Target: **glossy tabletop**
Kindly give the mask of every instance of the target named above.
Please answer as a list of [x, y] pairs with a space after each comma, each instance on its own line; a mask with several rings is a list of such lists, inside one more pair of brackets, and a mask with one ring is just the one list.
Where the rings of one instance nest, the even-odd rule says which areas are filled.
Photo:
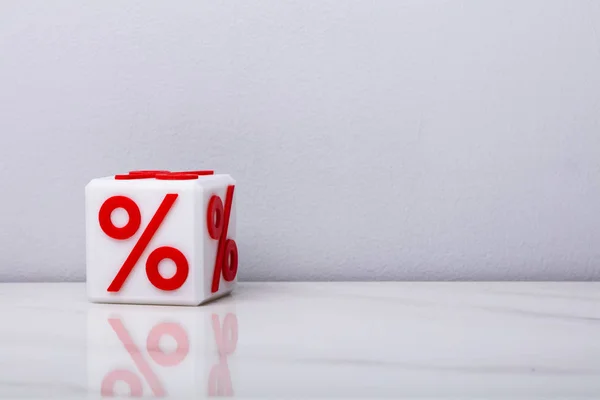
[[91, 304], [86, 301], [84, 284], [0, 284], [0, 398], [99, 398], [117, 395], [153, 397], [194, 398], [229, 395], [241, 398], [432, 398], [465, 399], [600, 398], [600, 283], [243, 283], [234, 294], [202, 307], [175, 307]]

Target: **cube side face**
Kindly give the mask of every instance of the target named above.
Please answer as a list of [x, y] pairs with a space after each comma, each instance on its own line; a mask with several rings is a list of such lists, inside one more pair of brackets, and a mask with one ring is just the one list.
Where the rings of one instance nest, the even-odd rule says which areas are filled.
[[[226, 281], [223, 277], [222, 270], [218, 277], [219, 285], [217, 292], [212, 293], [212, 287], [215, 270], [219, 241], [211, 237], [208, 230], [208, 208], [212, 196], [218, 196], [225, 207], [226, 193], [229, 185], [235, 185], [235, 180], [229, 175], [224, 174], [206, 177], [201, 177], [198, 181], [198, 186], [196, 198], [196, 229], [197, 245], [196, 262], [198, 266], [202, 266], [198, 270], [197, 283], [201, 297], [200, 302], [204, 302], [225, 295], [233, 290], [237, 282], [237, 273], [232, 281]], [[236, 201], [237, 193], [234, 188], [234, 194], [231, 206], [231, 210], [227, 235], [227, 239], [236, 241]]]
[[[198, 305], [201, 300], [201, 294], [196, 285], [198, 273], [202, 271], [195, 263], [196, 255], [194, 222], [195, 218], [195, 181], [117, 180], [110, 178], [102, 178], [91, 181], [86, 187], [86, 256], [87, 290], [89, 299], [96, 302], [183, 305]], [[156, 249], [166, 247], [173, 247], [182, 254], [188, 266], [188, 276], [181, 286], [174, 290], [162, 290], [153, 285], [149, 279], [147, 270], [148, 260]], [[108, 235], [100, 222], [100, 211], [107, 201], [116, 196], [128, 197], [138, 207], [141, 219], [139, 226], [129, 238], [116, 239]], [[109, 292], [108, 288], [138, 242], [142, 234], [165, 200], [167, 194], [176, 195], [175, 200], [122, 285], [117, 292]], [[110, 223], [119, 229], [129, 221], [128, 214], [121, 208], [112, 212]], [[159, 263], [159, 271], [176, 270], [174, 262], [167, 259]], [[165, 263], [171, 264], [170, 268], [162, 269]]]

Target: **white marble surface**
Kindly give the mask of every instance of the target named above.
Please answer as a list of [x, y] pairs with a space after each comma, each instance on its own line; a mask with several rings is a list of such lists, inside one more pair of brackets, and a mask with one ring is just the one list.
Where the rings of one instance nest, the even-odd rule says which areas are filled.
[[[230, 394], [242, 398], [456, 398], [465, 399], [600, 398], [600, 283], [242, 283], [234, 295], [203, 307], [173, 307], [88, 304], [83, 284], [0, 284], [0, 398], [101, 398], [114, 390], [117, 394], [140, 393], [148, 397], [197, 398]], [[131, 387], [121, 381], [115, 378], [130, 380]]]

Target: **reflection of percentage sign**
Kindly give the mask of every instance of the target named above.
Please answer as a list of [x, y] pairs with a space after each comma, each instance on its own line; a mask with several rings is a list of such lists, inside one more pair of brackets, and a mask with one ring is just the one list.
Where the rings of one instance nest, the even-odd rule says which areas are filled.
[[[182, 286], [187, 279], [189, 271], [188, 261], [182, 252], [175, 248], [168, 246], [158, 247], [158, 248], [151, 252], [146, 262], [146, 273], [149, 280], [156, 288], [166, 291], [176, 290]], [[99, 212], [99, 223], [101, 228], [106, 235], [117, 240], [126, 240], [135, 235], [141, 224], [141, 215], [139, 207], [132, 199], [124, 196], [113, 196], [106, 200], [102, 205]], [[171, 193], [166, 195], [155, 213], [116, 275], [107, 290], [111, 292], [119, 292], [131, 272], [139, 260], [142, 254], [157, 231], [177, 199], [178, 195]], [[175, 263], [176, 273], [168, 279], [163, 277], [159, 271], [159, 263], [165, 259], [170, 259]], [[115, 226], [111, 219], [112, 212], [119, 208], [124, 209], [128, 215], [128, 223], [121, 227]]]
[[238, 251], [236, 243], [233, 239], [227, 239], [231, 211], [235, 185], [229, 185], [227, 189], [225, 200], [225, 207], [219, 196], [213, 195], [210, 199], [207, 210], [207, 226], [209, 235], [213, 240], [218, 240], [217, 255], [216, 255], [211, 292], [215, 294], [219, 288], [221, 273], [225, 281], [229, 282], [233, 280], [237, 274], [238, 262]]
[[[177, 365], [186, 358], [189, 350], [189, 341], [185, 331], [179, 324], [171, 323], [162, 323], [153, 327], [147, 338], [146, 348], [151, 359], [160, 366], [167, 367]], [[120, 319], [111, 317], [108, 321], [129, 354], [135, 365], [150, 387], [155, 396], [164, 396], [166, 393], [158, 378], [142, 355]], [[123, 369], [115, 369], [107, 374], [102, 381], [101, 394], [105, 397], [115, 396], [114, 389], [116, 381], [124, 381], [129, 387], [131, 396], [139, 397], [143, 395], [142, 383], [139, 377], [131, 371]], [[160, 339], [167, 334], [176, 340], [177, 348], [174, 352], [167, 354], [159, 346]]]
[[236, 315], [228, 313], [225, 318], [222, 327], [218, 315], [212, 314], [212, 327], [219, 354], [219, 363], [214, 365], [211, 370], [209, 376], [208, 392], [209, 396], [232, 396], [233, 392], [230, 371], [227, 362], [227, 356], [231, 355], [236, 349], [238, 338], [238, 323]]

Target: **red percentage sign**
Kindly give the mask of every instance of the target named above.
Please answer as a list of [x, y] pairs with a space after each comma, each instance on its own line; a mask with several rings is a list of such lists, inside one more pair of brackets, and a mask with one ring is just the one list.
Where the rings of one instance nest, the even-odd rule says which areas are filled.
[[[158, 248], [151, 252], [146, 262], [146, 273], [150, 283], [159, 289], [166, 291], [176, 290], [182, 286], [187, 279], [189, 271], [188, 261], [182, 252], [175, 248], [168, 246], [158, 247]], [[132, 199], [124, 196], [113, 196], [106, 200], [102, 205], [99, 212], [99, 223], [101, 228], [106, 235], [116, 240], [126, 240], [132, 237], [139, 230], [141, 223], [141, 215], [139, 207]], [[131, 272], [139, 260], [142, 254], [166, 217], [179, 195], [171, 193], [166, 195], [155, 213], [107, 289], [110, 292], [119, 292]], [[159, 263], [165, 259], [170, 259], [175, 263], [176, 272], [171, 278], [164, 278], [159, 271]], [[124, 209], [128, 215], [128, 223], [121, 227], [115, 226], [111, 219], [112, 212], [119, 208]]]
[[223, 203], [219, 196], [214, 195], [210, 198], [207, 210], [207, 225], [209, 236], [213, 239], [218, 241], [218, 248], [215, 263], [211, 292], [216, 293], [219, 288], [221, 273], [226, 282], [232, 281], [235, 277], [237, 273], [238, 263], [238, 251], [236, 243], [233, 239], [227, 239], [231, 211], [235, 185], [229, 185], [226, 192], [225, 207], [223, 207]]
[[[189, 344], [188, 337], [185, 331], [179, 324], [171, 323], [162, 323], [153, 327], [147, 338], [146, 348], [151, 359], [159, 365], [166, 367], [177, 365], [186, 358], [189, 351]], [[155, 396], [164, 396], [166, 393], [159, 379], [143, 356], [141, 352], [134, 342], [121, 320], [117, 318], [110, 318], [108, 322], [126, 349], [135, 365], [150, 387]], [[121, 369], [115, 369], [107, 374], [104, 378], [101, 385], [101, 396], [106, 397], [115, 396], [114, 387], [117, 381], [124, 381], [129, 387], [131, 397], [141, 397], [143, 393], [142, 383], [139, 377], [129, 370]], [[177, 350], [169, 354], [163, 352], [159, 346], [160, 340], [165, 334], [174, 338], [177, 344]]]
[[232, 396], [233, 392], [230, 371], [227, 362], [227, 356], [232, 354], [236, 349], [238, 338], [238, 323], [237, 318], [234, 314], [228, 313], [225, 317], [222, 328], [217, 314], [212, 314], [212, 326], [219, 354], [219, 363], [214, 365], [211, 370], [209, 376], [208, 392], [209, 396]]

